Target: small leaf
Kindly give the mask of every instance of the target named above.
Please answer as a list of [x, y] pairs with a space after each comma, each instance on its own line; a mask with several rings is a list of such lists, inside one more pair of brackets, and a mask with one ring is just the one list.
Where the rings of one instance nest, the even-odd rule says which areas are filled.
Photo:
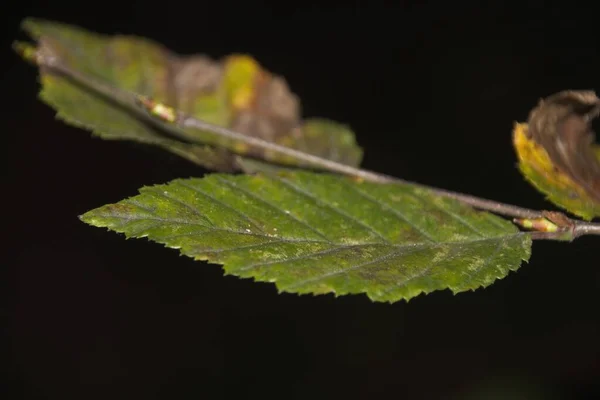
[[513, 134], [513, 142], [519, 158], [519, 167], [526, 179], [547, 196], [550, 201], [580, 217], [589, 220], [600, 215], [600, 153], [597, 145], [593, 144], [594, 136], [590, 122], [600, 111], [600, 101], [592, 91], [564, 91], [544, 99], [530, 114], [528, 124], [516, 124]]
[[304, 172], [280, 172], [273, 175], [240, 175], [212, 174], [200, 179], [179, 179], [168, 184], [142, 188], [137, 196], [90, 211], [81, 217], [86, 223], [124, 233], [129, 237], [144, 237], [177, 249], [187, 256], [224, 265], [226, 274], [273, 283], [283, 292], [339, 295], [365, 293], [373, 300], [393, 302], [436, 290], [449, 288], [455, 293], [487, 286], [519, 268], [521, 261], [530, 258], [531, 236], [518, 230], [512, 223], [486, 212], [480, 212], [454, 200], [437, 196], [426, 190], [407, 184], [375, 184], [333, 175]]
[[545, 194], [550, 201], [576, 215], [588, 220], [600, 216], [600, 203], [590, 196], [582, 187], [578, 185], [567, 175], [556, 168], [545, 150], [533, 140], [527, 137], [527, 124], [516, 123], [513, 133], [513, 141], [519, 160], [519, 168], [525, 178], [541, 192]]
[[[359, 166], [363, 152], [357, 145], [353, 134], [346, 126], [330, 121], [317, 119], [301, 120], [299, 100], [289, 89], [284, 79], [265, 71], [253, 58], [243, 55], [232, 55], [219, 62], [202, 55], [180, 56], [150, 40], [129, 36], [108, 36], [91, 33], [72, 26], [40, 20], [29, 19], [23, 22], [23, 28], [37, 41], [38, 47], [17, 43], [15, 47], [25, 58], [35, 61], [34, 52], [58, 59], [65, 66], [87, 77], [126, 91], [145, 96], [209, 123], [228, 127], [242, 133], [353, 166]], [[43, 101], [58, 111], [58, 117], [70, 124], [90, 130], [102, 138], [112, 140], [131, 140], [160, 146], [203, 166], [223, 171], [230, 171], [240, 168], [234, 161], [233, 152], [266, 159], [267, 161], [302, 166], [298, 161], [285, 158], [278, 154], [269, 154], [223, 138], [216, 138], [213, 134], [186, 129], [207, 146], [184, 143], [169, 136], [140, 116], [131, 110], [134, 104], [125, 104], [106, 97], [85, 86], [42, 66], [40, 68], [42, 88], [40, 95]]]

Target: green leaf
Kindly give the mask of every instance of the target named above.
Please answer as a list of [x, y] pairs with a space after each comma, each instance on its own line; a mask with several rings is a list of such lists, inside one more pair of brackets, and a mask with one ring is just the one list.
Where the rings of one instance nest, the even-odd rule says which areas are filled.
[[427, 190], [406, 184], [375, 184], [332, 175], [306, 172], [281, 172], [273, 175], [240, 175], [212, 174], [203, 178], [175, 180], [168, 184], [142, 188], [137, 196], [92, 210], [81, 217], [86, 223], [124, 233], [129, 237], [146, 237], [196, 259], [224, 265], [226, 274], [274, 283], [282, 292], [344, 295], [364, 292], [371, 300], [392, 302], [437, 290], [449, 288], [455, 293], [487, 286], [519, 268], [521, 261], [530, 258], [531, 236], [519, 231], [512, 223], [486, 212], [480, 212], [453, 200], [435, 195]]
[[[363, 151], [357, 145], [353, 133], [344, 125], [321, 119], [301, 120], [299, 100], [289, 89], [285, 80], [262, 69], [256, 61], [246, 55], [232, 55], [218, 62], [202, 55], [181, 56], [148, 39], [130, 36], [109, 36], [92, 33], [69, 25], [27, 18], [22, 27], [37, 41], [37, 47], [17, 42], [16, 47], [26, 58], [35, 61], [35, 52], [60, 60], [61, 64], [89, 79], [132, 93], [143, 95], [205, 121], [230, 128], [247, 135], [256, 137], [352, 166], [359, 166]], [[159, 146], [206, 167], [223, 171], [232, 171], [240, 168], [232, 153], [261, 158], [271, 162], [300, 166], [305, 165], [295, 160], [249, 148], [243, 144], [192, 129], [184, 129], [205, 145], [185, 143], [170, 136], [144, 118], [138, 105], [100, 94], [89, 84], [77, 82], [42, 66], [40, 70], [42, 89], [40, 98], [56, 110], [59, 118], [72, 125], [90, 130], [101, 138], [111, 140], [131, 140]]]

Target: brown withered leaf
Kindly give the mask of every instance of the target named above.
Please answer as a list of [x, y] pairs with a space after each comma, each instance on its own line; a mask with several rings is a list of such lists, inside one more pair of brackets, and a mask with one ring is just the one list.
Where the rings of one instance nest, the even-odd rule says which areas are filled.
[[569, 90], [557, 93], [541, 100], [538, 105], [530, 112], [527, 125], [518, 124], [515, 129], [514, 142], [520, 161], [520, 169], [530, 181], [556, 204], [587, 219], [600, 215], [600, 161], [597, 148], [594, 144], [595, 136], [590, 123], [600, 112], [600, 100], [593, 91], [579, 91]]

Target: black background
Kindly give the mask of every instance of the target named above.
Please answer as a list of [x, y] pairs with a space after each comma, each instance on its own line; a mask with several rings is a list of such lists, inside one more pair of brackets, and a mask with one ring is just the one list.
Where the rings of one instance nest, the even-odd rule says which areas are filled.
[[489, 288], [453, 296], [448, 290], [391, 305], [372, 303], [363, 295], [345, 297], [278, 295], [273, 285], [223, 276], [220, 266], [201, 264], [146, 240], [125, 240], [119, 235], [81, 223], [76, 217], [89, 209], [136, 194], [139, 187], [207, 172], [163, 151], [131, 143], [102, 141], [53, 119], [55, 112], [37, 100], [36, 70], [9, 52], [11, 40], [26, 38], [17, 28], [23, 16], [53, 19], [104, 33], [124, 33], [150, 37], [181, 53], [201, 52], [217, 58], [237, 51], [251, 54], [268, 69], [283, 76], [303, 101], [304, 116], [321, 116], [350, 124], [366, 152], [364, 167], [414, 181], [533, 208], [553, 208], [519, 176], [511, 143], [512, 122], [522, 121], [539, 98], [563, 89], [598, 89], [600, 66], [597, 19], [592, 8], [561, 8], [538, 2], [521, 2], [519, 7], [458, 5], [453, 2], [408, 2], [384, 5], [353, 3], [343, 6], [304, 3], [215, 3], [143, 2], [14, 2], [2, 10], [1, 114], [2, 156], [2, 308], [5, 356], [1, 356], [3, 386], [9, 399], [150, 399], [255, 397], [273, 395], [283, 398], [370, 398], [376, 396], [410, 399], [571, 399], [600, 397], [600, 274], [597, 238], [582, 238], [572, 243], [535, 242], [531, 262]]

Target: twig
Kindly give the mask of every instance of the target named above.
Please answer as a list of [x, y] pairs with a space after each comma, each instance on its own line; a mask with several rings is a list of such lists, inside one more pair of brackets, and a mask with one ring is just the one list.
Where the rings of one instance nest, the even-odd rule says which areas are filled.
[[[410, 184], [430, 191], [438, 195], [454, 199], [476, 208], [498, 214], [515, 218], [514, 222], [523, 226], [531, 221], [546, 220], [548, 215], [546, 211], [539, 211], [433, 187], [396, 178], [383, 174], [353, 167], [270, 142], [203, 121], [134, 93], [113, 86], [79, 72], [63, 64], [55, 57], [42, 55], [39, 50], [32, 54], [22, 54], [27, 58], [33, 61], [40, 66], [62, 75], [99, 93], [153, 122], [170, 133], [184, 140], [198, 144], [207, 144], [188, 132], [183, 128], [193, 128], [225, 138], [231, 139], [255, 148], [281, 154], [309, 164], [320, 169], [363, 179], [370, 182], [395, 184]], [[536, 239], [559, 240], [572, 239], [585, 235], [600, 235], [600, 224], [586, 222], [569, 218], [561, 213], [554, 212], [554, 216], [559, 215], [562, 223], [557, 225], [555, 231], [543, 231], [531, 232], [531, 238]], [[148, 111], [159, 118], [150, 118]], [[139, 104], [143, 106], [145, 112], [141, 112]], [[235, 154], [234, 149], [227, 149]]]

